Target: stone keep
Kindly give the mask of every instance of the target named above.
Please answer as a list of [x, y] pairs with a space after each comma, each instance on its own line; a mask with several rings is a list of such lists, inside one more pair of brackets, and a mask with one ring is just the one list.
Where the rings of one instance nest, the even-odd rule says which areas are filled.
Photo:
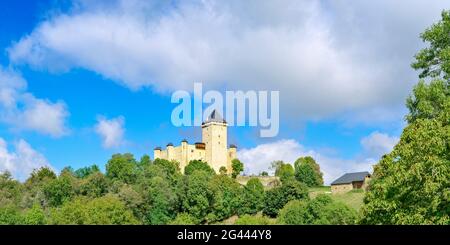
[[186, 165], [192, 160], [200, 160], [206, 162], [214, 169], [216, 173], [219, 173], [219, 169], [223, 166], [227, 169], [227, 173], [231, 173], [232, 169], [231, 165], [231, 161], [236, 158], [236, 146], [231, 144], [229, 148], [227, 148], [227, 123], [215, 109], [203, 124], [202, 122], [202, 141], [194, 144], [188, 144], [187, 140], [183, 140], [180, 146], [174, 146], [170, 142], [164, 151], [160, 147], [156, 147], [154, 151], [154, 159], [161, 158], [159, 159], [174, 160], [180, 163], [180, 169], [183, 173]]

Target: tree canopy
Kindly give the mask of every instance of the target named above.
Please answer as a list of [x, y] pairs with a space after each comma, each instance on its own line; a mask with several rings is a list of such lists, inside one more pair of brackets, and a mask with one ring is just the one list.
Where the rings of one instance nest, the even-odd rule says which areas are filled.
[[244, 171], [244, 166], [242, 162], [238, 159], [233, 159], [232, 162], [232, 177], [235, 178], [243, 171]]
[[415, 60], [412, 64], [413, 68], [421, 72], [419, 76], [420, 78], [424, 78], [428, 77], [433, 78], [443, 78], [448, 81], [450, 77], [450, 11], [444, 10], [441, 15], [441, 20], [425, 30], [420, 36], [424, 42], [429, 43], [429, 46], [419, 51], [415, 56]]
[[282, 161], [275, 161], [277, 162], [273, 163], [273, 166], [275, 166], [275, 176], [278, 176], [282, 182], [288, 181], [293, 179], [295, 174], [294, 169], [291, 164], [287, 163], [285, 163]]
[[304, 183], [308, 186], [310, 187], [317, 186], [322, 186], [323, 184], [323, 175], [321, 171], [320, 172], [320, 167], [312, 157], [308, 156], [304, 157], [301, 157], [296, 160], [294, 164], [295, 168], [295, 178], [299, 181]]
[[293, 200], [286, 204], [283, 209], [280, 210], [280, 214], [278, 220], [280, 224], [292, 224], [290, 225], [299, 224], [330, 224], [334, 225], [341, 224], [355, 224], [357, 217], [356, 211], [339, 202], [333, 201], [331, 197], [323, 194], [311, 200]]
[[450, 224], [450, 125], [450, 92], [449, 83], [450, 59], [450, 17], [448, 11], [443, 11], [442, 20], [427, 29], [421, 36], [423, 40], [429, 42], [430, 46], [421, 50], [416, 56], [416, 61], [412, 64], [413, 68], [421, 70], [420, 78], [428, 77], [432, 79], [429, 83], [421, 81], [416, 85], [411, 95], [406, 102], [409, 112], [406, 118], [408, 125], [404, 128], [399, 141], [392, 152], [384, 156], [375, 167], [373, 177], [365, 197], [361, 223], [376, 224]]

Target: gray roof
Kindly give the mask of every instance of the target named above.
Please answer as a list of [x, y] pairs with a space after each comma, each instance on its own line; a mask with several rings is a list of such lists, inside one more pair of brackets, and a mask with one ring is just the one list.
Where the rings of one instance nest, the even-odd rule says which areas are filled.
[[337, 179], [331, 183], [331, 185], [342, 184], [346, 184], [351, 183], [357, 181], [364, 181], [364, 180], [366, 176], [370, 176], [370, 173], [366, 171], [364, 172], [359, 172], [351, 173], [347, 173]]
[[226, 123], [226, 122], [223, 118], [218, 111], [214, 110], [213, 110], [209, 117], [208, 116], [207, 120], [203, 123], [214, 122]]

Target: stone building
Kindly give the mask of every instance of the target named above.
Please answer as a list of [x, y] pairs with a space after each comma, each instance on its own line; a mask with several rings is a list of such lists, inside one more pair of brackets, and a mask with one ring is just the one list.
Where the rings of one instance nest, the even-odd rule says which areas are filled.
[[337, 179], [331, 183], [331, 192], [334, 194], [343, 193], [356, 189], [366, 189], [369, 180], [370, 180], [371, 176], [369, 172], [356, 172], [354, 173], [347, 173]]
[[224, 166], [230, 174], [232, 170], [231, 165], [231, 161], [236, 158], [236, 145], [231, 145], [227, 149], [227, 123], [215, 109], [203, 124], [202, 122], [202, 142], [198, 142], [194, 144], [189, 144], [187, 140], [183, 140], [179, 146], [175, 146], [171, 143], [167, 144], [166, 149], [162, 149], [161, 147], [156, 147], [154, 150], [154, 159], [161, 158], [159, 159], [174, 160], [180, 163], [180, 169], [183, 173], [186, 165], [192, 160], [200, 160], [206, 162], [218, 173], [220, 168]]

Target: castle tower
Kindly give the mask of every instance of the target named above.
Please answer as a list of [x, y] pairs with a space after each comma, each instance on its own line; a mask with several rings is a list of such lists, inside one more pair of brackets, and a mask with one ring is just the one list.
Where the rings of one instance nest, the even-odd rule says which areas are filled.
[[202, 140], [205, 145], [205, 159], [208, 164], [218, 173], [221, 166], [227, 167], [227, 171], [231, 169], [231, 165], [228, 160], [227, 139], [227, 123], [215, 109], [202, 125]]
[[237, 157], [237, 146], [233, 144], [231, 144], [228, 150], [228, 154], [227, 159], [228, 157], [227, 162], [228, 160], [227, 172], [230, 173], [232, 172], [232, 165], [231, 167], [232, 160], [236, 159]]

